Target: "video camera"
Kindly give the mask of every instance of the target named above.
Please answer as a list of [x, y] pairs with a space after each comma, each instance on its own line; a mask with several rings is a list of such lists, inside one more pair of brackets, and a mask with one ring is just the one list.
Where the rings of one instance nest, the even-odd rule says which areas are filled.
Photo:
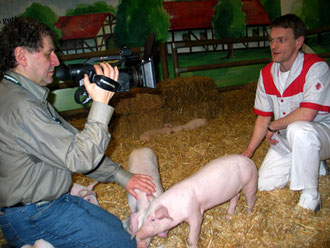
[[[75, 93], [74, 98], [77, 103], [82, 104], [87, 104], [92, 100], [88, 94], [83, 84], [84, 73], [88, 75], [90, 82], [95, 83], [103, 89], [115, 92], [123, 92], [128, 91], [132, 88], [140, 87], [151, 88], [156, 88], [156, 80], [152, 55], [154, 47], [155, 37], [155, 32], [146, 38], [144, 49], [144, 54], [142, 60], [138, 54], [133, 54], [129, 48], [123, 47], [119, 55], [115, 56], [110, 56], [96, 57], [89, 59], [83, 64], [74, 64], [66, 65], [62, 63], [56, 68], [56, 77], [62, 81], [71, 80], [80, 85], [79, 86]], [[117, 82], [105, 76], [97, 75], [93, 66], [96, 62], [106, 61], [112, 65], [113, 67], [118, 66], [119, 72], [119, 77]], [[109, 61], [118, 61], [113, 64]]]

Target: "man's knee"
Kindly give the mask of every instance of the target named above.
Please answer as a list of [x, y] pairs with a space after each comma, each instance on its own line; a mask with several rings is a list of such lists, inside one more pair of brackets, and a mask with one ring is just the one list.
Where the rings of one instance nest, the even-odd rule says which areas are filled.
[[294, 144], [299, 144], [299, 146], [305, 145], [306, 146], [312, 146], [310, 145], [316, 146], [320, 146], [320, 142], [317, 131], [311, 122], [305, 121], [297, 121], [288, 125], [287, 130], [287, 138], [292, 147], [296, 145]]
[[261, 191], [270, 191], [275, 189], [275, 187], [273, 183], [266, 180], [264, 180], [260, 178], [258, 180], [258, 190]]
[[258, 173], [258, 190], [261, 191], [269, 191], [273, 190], [277, 188], [281, 188], [285, 187], [288, 183], [289, 179], [289, 175], [286, 173], [284, 173], [280, 175], [274, 175], [270, 170], [264, 169], [261, 167]]
[[273, 190], [277, 188], [282, 188], [286, 186], [287, 184], [288, 183], [284, 180], [279, 181], [274, 178], [267, 178], [259, 177], [258, 182], [258, 190], [261, 191], [269, 191]]

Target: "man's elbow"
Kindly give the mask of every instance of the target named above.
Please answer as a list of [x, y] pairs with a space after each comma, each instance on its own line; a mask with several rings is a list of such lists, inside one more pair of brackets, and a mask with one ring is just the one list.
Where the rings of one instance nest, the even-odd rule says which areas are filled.
[[305, 108], [302, 108], [303, 110], [302, 120], [304, 121], [308, 121], [310, 122], [314, 120], [318, 113], [318, 110]]

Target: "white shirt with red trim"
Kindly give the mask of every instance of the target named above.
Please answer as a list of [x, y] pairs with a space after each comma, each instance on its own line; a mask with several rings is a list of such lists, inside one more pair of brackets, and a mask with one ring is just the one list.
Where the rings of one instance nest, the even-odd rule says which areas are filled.
[[279, 78], [280, 64], [273, 62], [267, 65], [261, 70], [258, 83], [254, 108], [255, 113], [262, 116], [274, 116], [275, 120], [285, 117], [287, 115], [297, 108], [302, 107], [319, 110], [318, 114], [313, 121], [321, 122], [330, 126], [330, 72], [328, 64], [325, 61], [314, 54], [306, 54], [300, 51], [290, 71], [284, 87], [283, 93], [280, 93], [279, 88]]

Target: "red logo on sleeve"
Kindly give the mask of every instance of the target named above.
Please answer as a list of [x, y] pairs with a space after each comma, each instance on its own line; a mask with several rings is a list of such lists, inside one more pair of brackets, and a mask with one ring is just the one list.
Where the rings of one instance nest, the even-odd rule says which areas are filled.
[[321, 91], [323, 87], [321, 83], [322, 82], [317, 82], [315, 86], [316, 91]]

